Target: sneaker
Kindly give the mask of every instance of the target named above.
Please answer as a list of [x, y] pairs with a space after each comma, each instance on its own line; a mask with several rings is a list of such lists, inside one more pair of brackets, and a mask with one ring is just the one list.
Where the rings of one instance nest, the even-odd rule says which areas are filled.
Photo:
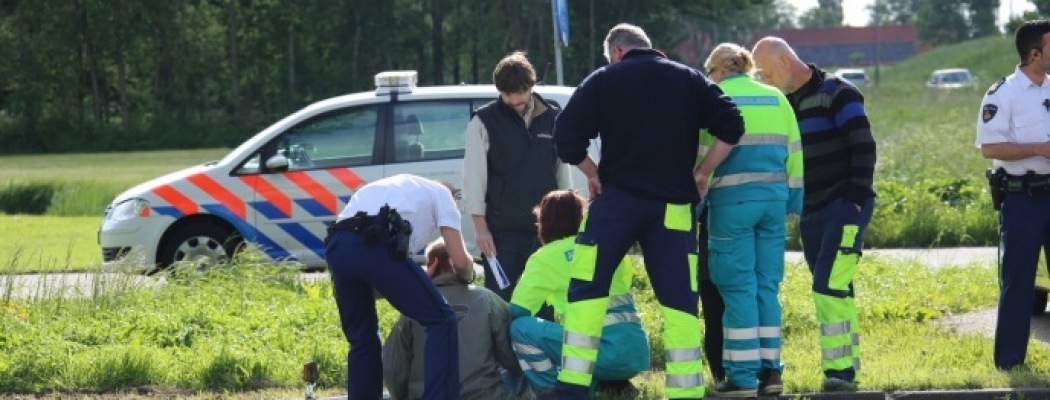
[[730, 381], [724, 381], [716, 386], [713, 392], [711, 393], [713, 397], [726, 398], [753, 398], [757, 397], [757, 390], [754, 388], [746, 389], [748, 388], [741, 388], [737, 386]]
[[766, 369], [768, 370], [763, 370], [760, 376], [758, 389], [758, 393], [763, 396], [778, 396], [783, 393], [784, 387], [780, 371]]
[[823, 382], [822, 391], [827, 392], [852, 392], [857, 391], [857, 384], [854, 382], [839, 378], [833, 377], [827, 377]]

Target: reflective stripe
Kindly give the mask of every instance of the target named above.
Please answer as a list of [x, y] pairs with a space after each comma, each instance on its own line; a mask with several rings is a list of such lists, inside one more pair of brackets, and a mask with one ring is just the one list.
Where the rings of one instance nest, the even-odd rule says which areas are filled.
[[802, 145], [800, 141], [794, 141], [787, 144], [788, 150], [789, 153], [793, 153], [802, 151]]
[[803, 188], [804, 186], [804, 178], [789, 178], [787, 184], [789, 188]]
[[[548, 359], [544, 359], [539, 361], [524, 361], [530, 365], [531, 369], [540, 372], [550, 371], [553, 367], [553, 363]], [[526, 368], [521, 368], [524, 370]]]
[[822, 349], [822, 356], [825, 361], [834, 361], [844, 357], [852, 355], [852, 347], [848, 345], [834, 348], [830, 348]]
[[512, 342], [512, 346], [515, 352], [522, 354], [533, 355], [544, 355], [545, 353], [540, 349], [536, 347], [530, 345], [514, 342]]
[[591, 375], [593, 374], [594, 364], [593, 362], [576, 358], [568, 357], [562, 357], [562, 369], [581, 373]]
[[563, 343], [586, 349], [597, 349], [600, 341], [598, 337], [589, 336], [568, 331], [565, 331], [563, 337]]
[[853, 359], [853, 363], [852, 365], [855, 371], [859, 371], [861, 368], [860, 360], [859, 358], [855, 358]]
[[668, 362], [684, 362], [702, 360], [702, 352], [700, 348], [686, 348], [684, 349], [679, 349], [665, 350], [665, 354]]
[[781, 351], [780, 349], [766, 348], [759, 348], [760, 358], [764, 360], [768, 360], [779, 359]]
[[758, 333], [759, 337], [764, 338], [775, 338], [781, 336], [781, 327], [758, 327]]
[[703, 374], [691, 374], [677, 375], [667, 374], [665, 380], [665, 387], [674, 388], [690, 388], [703, 386]]
[[845, 334], [850, 332], [850, 326], [849, 321], [838, 322], [840, 323], [828, 324], [820, 324], [821, 332], [821, 336], [833, 336]]
[[750, 328], [724, 328], [723, 331], [725, 339], [736, 340], [746, 340], [758, 338], [759, 334], [759, 330], [755, 326]]
[[781, 183], [786, 181], [788, 176], [783, 172], [771, 172], [767, 173], [747, 173], [733, 174], [714, 178], [709, 188], [715, 188], [738, 185], [749, 183]]
[[698, 155], [698, 160], [702, 160], [710, 149], [710, 147], [705, 145], [701, 145], [699, 146]]
[[531, 365], [524, 360], [520, 359], [518, 360], [520, 368], [524, 371], [527, 371], [532, 370]]
[[634, 299], [631, 293], [624, 294], [612, 297], [609, 300], [608, 308], [612, 308], [626, 305], [630, 304], [634, 304]]
[[728, 350], [723, 350], [723, 359], [730, 361], [751, 361], [760, 360], [760, 353], [758, 349], [746, 350], [730, 350], [726, 349]]
[[852, 343], [855, 347], [856, 346], [860, 344], [859, 335], [858, 333], [853, 333], [851, 335]]
[[620, 323], [625, 323], [629, 322], [640, 323], [640, 317], [634, 312], [620, 312], [616, 313], [610, 313], [605, 316], [604, 326], [608, 326]]
[[740, 138], [738, 145], [787, 145], [787, 136], [782, 134], [757, 134], [747, 133]]

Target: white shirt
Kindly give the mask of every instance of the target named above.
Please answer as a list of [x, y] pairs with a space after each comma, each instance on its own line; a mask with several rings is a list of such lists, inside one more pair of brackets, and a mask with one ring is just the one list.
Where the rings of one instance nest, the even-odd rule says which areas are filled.
[[416, 253], [424, 249], [428, 243], [440, 233], [440, 227], [449, 227], [461, 232], [460, 213], [449, 189], [441, 184], [432, 180], [413, 175], [401, 174], [374, 181], [367, 184], [354, 193], [347, 205], [338, 216], [337, 221], [353, 217], [358, 211], [363, 211], [369, 215], [376, 215], [382, 206], [387, 205], [396, 210], [402, 218], [411, 223], [413, 231], [410, 237], [409, 247], [410, 253]]
[[[1000, 143], [1040, 143], [1050, 141], [1050, 76], [1046, 78], [1041, 86], [1034, 83], [1018, 67], [1013, 74], [1009, 75], [1002, 84], [993, 85], [982, 101], [982, 105], [978, 116], [976, 145]], [[1050, 159], [1040, 156], [1036, 156], [1014, 161], [992, 160], [995, 168], [1003, 167], [1010, 175], [1024, 175], [1028, 170], [1040, 174], [1050, 174]]]

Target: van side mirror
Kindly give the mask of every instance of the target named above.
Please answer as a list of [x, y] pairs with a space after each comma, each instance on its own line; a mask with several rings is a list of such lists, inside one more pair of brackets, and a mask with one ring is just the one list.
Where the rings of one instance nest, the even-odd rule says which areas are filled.
[[284, 172], [288, 170], [289, 166], [289, 162], [288, 158], [281, 154], [276, 154], [267, 159], [265, 163], [267, 170], [274, 172]]

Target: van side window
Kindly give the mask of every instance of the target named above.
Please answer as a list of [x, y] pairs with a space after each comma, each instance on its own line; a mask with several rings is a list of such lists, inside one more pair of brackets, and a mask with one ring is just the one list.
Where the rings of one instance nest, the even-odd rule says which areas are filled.
[[395, 103], [393, 111], [393, 159], [394, 163], [463, 158], [465, 145], [465, 131], [470, 118], [471, 104], [469, 100], [451, 100], [449, 101], [427, 101]]

